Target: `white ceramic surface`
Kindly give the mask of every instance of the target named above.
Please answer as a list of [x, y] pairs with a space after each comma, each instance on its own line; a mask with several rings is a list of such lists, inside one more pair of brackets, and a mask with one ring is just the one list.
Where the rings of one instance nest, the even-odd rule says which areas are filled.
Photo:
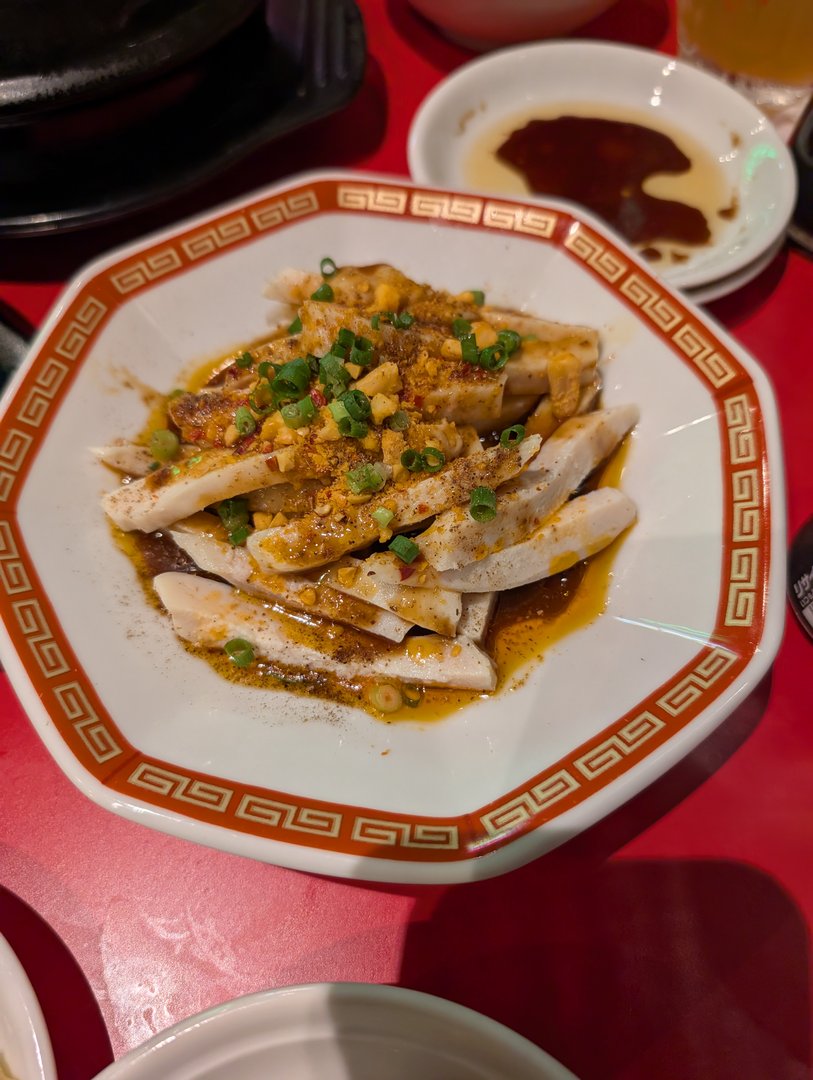
[[14, 1080], [56, 1080], [56, 1070], [49, 1036], [38, 1000], [27, 976], [17, 957], [4, 937], [0, 934], [0, 1062], [4, 1063]]
[[685, 290], [685, 294], [692, 302], [704, 305], [733, 293], [759, 276], [773, 261], [782, 249], [785, 238], [781, 238], [761, 255], [739, 271], [715, 280], [705, 285], [692, 289]]
[[[435, 87], [416, 112], [408, 138], [409, 168], [416, 182], [461, 190], [473, 187], [469, 179], [469, 159], [490, 133], [498, 132], [497, 143], [536, 112], [548, 117], [572, 110], [584, 114], [609, 115], [620, 109], [679, 140], [684, 132], [720, 166], [726, 191], [735, 194], [740, 208], [731, 220], [718, 225], [711, 244], [695, 250], [685, 262], [652, 267], [674, 286], [695, 289], [747, 267], [784, 235], [796, 199], [796, 174], [789, 151], [769, 121], [753, 105], [726, 84], [682, 62], [648, 50], [589, 41], [544, 43], [503, 50], [465, 65]], [[513, 196], [524, 186], [518, 176], [510, 188]], [[502, 180], [496, 190], [509, 193]]]
[[484, 49], [516, 42], [564, 35], [582, 26], [611, 7], [618, 0], [500, 0], [499, 5], [492, 0], [410, 0], [414, 8], [435, 24], [450, 37], [473, 48]]
[[207, 1011], [174, 1026], [107, 1067], [96, 1080], [267, 1080], [276, 1077], [292, 1080], [464, 1080], [575, 1080], [574, 1075], [529, 1041], [480, 1014], [440, 998], [396, 987], [345, 983], [292, 987], [245, 996]]
[[[781, 452], [774, 400], [762, 370], [738, 344], [660, 282], [597, 222], [563, 204], [524, 204], [414, 188], [404, 181], [346, 172], [301, 176], [113, 253], [82, 271], [60, 299], [6, 395], [0, 426], [0, 541], [0, 655], [28, 714], [59, 765], [91, 799], [133, 820], [237, 853], [319, 873], [394, 881], [460, 881], [500, 874], [547, 851], [605, 816], [697, 745], [763, 677], [778, 647], [784, 618], [784, 512]], [[267, 282], [285, 266], [316, 267], [326, 254], [347, 265], [392, 260], [408, 274], [454, 291], [481, 286], [492, 302], [599, 328], [602, 338], [606, 405], [635, 401], [642, 411], [624, 466], [621, 486], [637, 503], [640, 519], [616, 552], [604, 615], [561, 638], [518, 686], [471, 704], [438, 723], [381, 723], [363, 712], [288, 693], [235, 686], [181, 647], [163, 616], [146, 602], [129, 561], [113, 542], [98, 498], [117, 481], [86, 449], [141, 430], [146, 415], [140, 385], [170, 391], [182, 370], [261, 336], [280, 313], [263, 295]]]

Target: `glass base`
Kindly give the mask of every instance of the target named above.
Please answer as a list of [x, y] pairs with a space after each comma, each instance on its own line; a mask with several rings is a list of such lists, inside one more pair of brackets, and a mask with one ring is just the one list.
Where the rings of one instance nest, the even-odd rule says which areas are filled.
[[813, 88], [787, 85], [724, 71], [708, 61], [686, 42], [680, 41], [680, 58], [723, 80], [746, 97], [764, 113], [785, 138], [789, 138], [796, 127], [813, 93]]

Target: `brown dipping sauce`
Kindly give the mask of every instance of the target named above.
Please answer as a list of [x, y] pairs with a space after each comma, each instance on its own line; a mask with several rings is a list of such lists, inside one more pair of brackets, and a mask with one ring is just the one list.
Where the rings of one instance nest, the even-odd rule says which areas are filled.
[[636, 123], [601, 118], [565, 115], [549, 120], [533, 119], [512, 134], [497, 150], [497, 157], [521, 173], [533, 192], [570, 199], [590, 209], [633, 243], [646, 244], [658, 240], [669, 240], [690, 245], [702, 245], [709, 241], [711, 234], [707, 220], [700, 210], [679, 201], [653, 197], [643, 190], [644, 181], [656, 174], [681, 174], [690, 170], [693, 164], [669, 136]]

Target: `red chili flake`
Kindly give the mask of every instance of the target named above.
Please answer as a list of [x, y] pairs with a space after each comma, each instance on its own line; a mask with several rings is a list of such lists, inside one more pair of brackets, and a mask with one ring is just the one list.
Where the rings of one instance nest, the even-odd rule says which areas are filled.
[[231, 448], [233, 453], [238, 455], [246, 453], [248, 450], [252, 449], [255, 441], [254, 435], [246, 435], [239, 439]]
[[276, 457], [270, 457], [266, 459], [265, 463], [268, 469], [273, 472], [279, 471], [279, 465]]
[[426, 504], [418, 504], [417, 511], [422, 514], [428, 513], [430, 507]]
[[404, 565], [399, 568], [400, 577], [402, 581], [406, 580], [413, 575], [415, 571], [413, 567]]
[[327, 404], [327, 400], [323, 393], [317, 388], [313, 388], [309, 395], [315, 406], [319, 408], [323, 407]]
[[201, 427], [195, 427], [190, 429], [189, 436], [190, 436], [189, 441], [196, 444], [203, 442], [205, 437], [205, 429]]
[[414, 406], [416, 410], [420, 410], [423, 406], [424, 401], [424, 397], [421, 395], [416, 395], [413, 400]]
[[224, 380], [229, 379], [237, 379], [242, 373], [236, 364], [232, 364], [223, 371]]

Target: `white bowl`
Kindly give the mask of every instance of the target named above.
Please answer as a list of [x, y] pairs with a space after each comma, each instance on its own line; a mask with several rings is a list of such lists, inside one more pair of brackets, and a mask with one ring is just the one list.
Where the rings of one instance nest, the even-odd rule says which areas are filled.
[[564, 35], [582, 26], [611, 7], [618, 0], [487, 0], [409, 0], [415, 8], [452, 38], [462, 44], [478, 49]]
[[415, 1080], [575, 1080], [575, 1076], [532, 1043], [502, 1025], [478, 1013], [435, 996], [395, 987], [369, 984], [338, 983], [285, 988], [246, 996], [203, 1012], [163, 1032], [104, 1069], [96, 1080], [272, 1080]]
[[[567, 113], [633, 119], [671, 135], [704, 157], [716, 172], [724, 202], [736, 196], [740, 208], [731, 220], [716, 219], [712, 243], [692, 250], [685, 262], [652, 264], [654, 270], [676, 287], [693, 289], [744, 269], [783, 237], [796, 201], [796, 171], [788, 149], [767, 118], [730, 86], [687, 64], [650, 50], [587, 41], [546, 43], [504, 50], [467, 64], [436, 86], [419, 107], [408, 135], [409, 170], [417, 182], [461, 190], [477, 190], [527, 198], [530, 194], [523, 179], [505, 166], [494, 166], [493, 152], [511, 132], [534, 116], [551, 117]], [[487, 157], [492, 164], [486, 173], [473, 163]], [[673, 180], [673, 197], [680, 198], [678, 178]]]
[[[388, 881], [454, 882], [500, 874], [541, 854], [599, 820], [668, 769], [720, 723], [764, 675], [778, 647], [784, 619], [785, 551], [781, 448], [773, 395], [761, 369], [734, 340], [656, 277], [595, 219], [563, 203], [512, 201], [417, 187], [401, 179], [332, 171], [295, 177], [111, 253], [82, 271], [63, 294], [5, 395], [0, 423], [0, 652], [5, 669], [40, 736], [65, 772], [90, 798], [134, 821], [241, 854], [319, 873]], [[180, 371], [261, 337], [282, 313], [263, 295], [267, 283], [285, 266], [315, 267], [327, 255], [349, 266], [392, 260], [409, 275], [453, 291], [483, 287], [492, 302], [599, 329], [603, 342], [604, 404], [637, 403], [642, 414], [624, 463], [622, 487], [638, 506], [639, 520], [613, 557], [604, 613], [586, 624], [574, 624], [497, 694], [468, 703], [439, 722], [381, 723], [362, 710], [276, 689], [234, 685], [183, 648], [165, 619], [146, 599], [130, 562], [113, 541], [99, 499], [118, 482], [87, 450], [141, 430], [147, 411], [139, 387], [173, 390]]]
[[15, 1080], [56, 1080], [56, 1069], [48, 1031], [36, 994], [19, 960], [4, 937], [0, 934], [0, 1061], [4, 1062]]

